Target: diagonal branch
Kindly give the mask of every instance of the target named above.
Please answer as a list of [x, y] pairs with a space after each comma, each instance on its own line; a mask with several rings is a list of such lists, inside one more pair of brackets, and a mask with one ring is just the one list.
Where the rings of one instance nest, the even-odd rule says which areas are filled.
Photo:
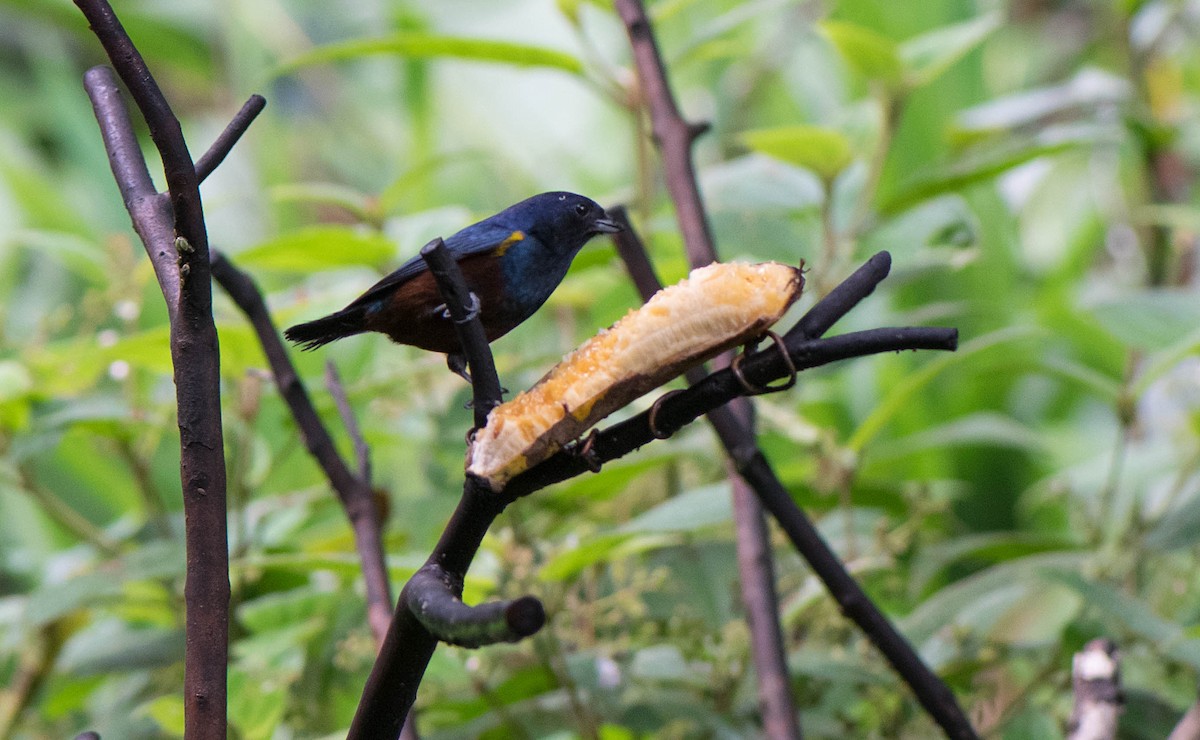
[[195, 171], [198, 182], [202, 182], [219, 166], [266, 104], [265, 97], [256, 94], [251, 96], [210, 147], [195, 163]]
[[266, 357], [279, 392], [289, 407], [307, 449], [322, 469], [334, 489], [352, 527], [365, 581], [368, 619], [377, 641], [381, 643], [391, 617], [392, 601], [383, 547], [380, 518], [368, 480], [352, 473], [337, 450], [333, 440], [318, 414], [283, 345], [260, 291], [252, 278], [233, 264], [228, 258], [214, 250], [212, 268], [214, 277], [251, 323]]
[[174, 246], [175, 230], [169, 198], [156, 191], [121, 95], [116, 77], [110, 67], [96, 66], [84, 74], [84, 85], [91, 101], [109, 159], [110, 166], [135, 230], [145, 246], [166, 303], [170, 321], [175, 322], [179, 302], [180, 278], [180, 263]]

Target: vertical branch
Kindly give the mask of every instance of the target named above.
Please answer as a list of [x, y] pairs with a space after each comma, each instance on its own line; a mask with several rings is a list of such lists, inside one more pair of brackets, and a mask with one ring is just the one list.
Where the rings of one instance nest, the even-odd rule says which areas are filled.
[[186, 732], [189, 738], [225, 738], [229, 592], [226, 507], [226, 478], [221, 420], [218, 341], [211, 309], [211, 283], [207, 237], [197, 173], [178, 121], [130, 38], [105, 0], [76, 0], [147, 122], [153, 140], [160, 154], [168, 187], [168, 202], [155, 194], [113, 81], [107, 70], [91, 69], [85, 79], [123, 198], [154, 266], [168, 307], [180, 440], [180, 473], [185, 515], [186, 567], [186, 630], [184, 698]]
[[[799, 737], [800, 732], [787, 675], [786, 661], [768, 532], [761, 505], [732, 466], [729, 473], [733, 487], [736, 540], [743, 603], [748, 613], [760, 701], [767, 731], [771, 737]], [[681, 115], [672, 94], [653, 30], [640, 0], [617, 0], [615, 5], [627, 29], [655, 140], [661, 150], [667, 183], [691, 267], [701, 267], [717, 260], [717, 254], [690, 154], [694, 140], [707, 126], [688, 124]], [[754, 445], [753, 404], [743, 397], [711, 415], [710, 420], [728, 416], [740, 418], [745, 431], [744, 444]], [[729, 355], [718, 358], [718, 366], [728, 365]]]

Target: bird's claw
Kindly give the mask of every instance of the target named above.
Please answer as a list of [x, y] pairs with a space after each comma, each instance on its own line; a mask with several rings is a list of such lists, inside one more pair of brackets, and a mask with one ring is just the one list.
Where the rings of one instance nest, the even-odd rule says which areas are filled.
[[[475, 319], [479, 316], [481, 309], [481, 302], [478, 296], [473, 291], [469, 293], [471, 303], [466, 314], [462, 320], [453, 320], [458, 324], [465, 324]], [[441, 304], [435, 308], [435, 312], [440, 312], [443, 318], [448, 319], [452, 319], [451, 314], [446, 304]]]
[[598, 430], [593, 428], [589, 434], [584, 438], [580, 440], [570, 449], [573, 454], [582, 460], [593, 473], [600, 472], [603, 463], [594, 447], [597, 438]]

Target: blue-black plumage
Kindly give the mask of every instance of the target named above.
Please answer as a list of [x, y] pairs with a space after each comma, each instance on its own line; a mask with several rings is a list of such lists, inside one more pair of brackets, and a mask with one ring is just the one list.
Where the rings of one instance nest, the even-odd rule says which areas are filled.
[[[563, 279], [575, 255], [594, 235], [621, 230], [593, 200], [573, 193], [551, 192], [530, 197], [445, 239], [446, 246], [458, 262], [468, 286], [480, 301], [480, 316], [489, 342], [509, 332], [540, 308]], [[343, 309], [328, 316], [286, 329], [285, 337], [309, 350], [341, 338], [373, 330], [387, 335], [395, 342], [453, 355], [461, 352], [454, 325], [444, 314], [444, 303], [422, 257], [416, 256], [385, 277]]]

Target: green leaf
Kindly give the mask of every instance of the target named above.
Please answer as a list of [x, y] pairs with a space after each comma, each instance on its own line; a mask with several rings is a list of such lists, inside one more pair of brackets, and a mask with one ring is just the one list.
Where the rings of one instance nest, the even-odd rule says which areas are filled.
[[162, 734], [174, 737], [183, 737], [185, 728], [184, 719], [184, 705], [182, 696], [174, 694], [159, 697], [139, 707], [136, 713], [142, 716], [147, 716], [155, 722]]
[[941, 356], [921, 369], [909, 375], [892, 389], [875, 410], [858, 428], [847, 443], [847, 448], [859, 452], [894, 418], [920, 389], [930, 383], [940, 373], [951, 367], [971, 360], [998, 347], [1025, 340], [1037, 335], [1035, 330], [1016, 328], [1001, 330], [974, 340], [960, 347], [955, 353]]
[[6, 402], [21, 398], [33, 389], [33, 379], [27, 367], [14, 359], [0, 360], [0, 403]]
[[109, 263], [109, 258], [104, 252], [102, 246], [91, 240], [66, 231], [56, 231], [41, 229], [17, 230], [6, 240], [33, 253], [49, 255], [61, 262], [65, 267], [81, 278], [93, 284], [103, 284], [105, 280], [105, 271]]
[[979, 412], [908, 436], [874, 448], [872, 452], [872, 460], [877, 463], [880, 458], [893, 458], [935, 450], [947, 450], [953, 447], [966, 446], [1008, 447], [1034, 453], [1043, 452], [1044, 446], [1036, 431], [1007, 416], [989, 412]]
[[1146, 547], [1162, 551], [1190, 547], [1200, 541], [1200, 496], [1196, 496], [1186, 503], [1163, 516], [1147, 534], [1144, 541]]
[[980, 44], [1002, 24], [1000, 13], [989, 13], [961, 23], [944, 26], [908, 40], [899, 46], [899, 55], [906, 69], [909, 84], [914, 87], [927, 84], [938, 77]]
[[339, 598], [339, 594], [332, 592], [316, 592], [307, 587], [290, 591], [271, 593], [239, 605], [237, 611], [238, 621], [252, 632], [262, 632], [313, 619], [324, 619], [331, 613]]
[[673, 645], [661, 644], [648, 647], [638, 651], [633, 657], [630, 667], [631, 674], [639, 678], [654, 680], [679, 681], [694, 677], [692, 668], [678, 647]]
[[991, 629], [1006, 609], [1019, 602], [1027, 594], [1045, 586], [1041, 577], [1047, 570], [1070, 571], [1085, 567], [1094, 556], [1089, 552], [1047, 552], [1004, 562], [957, 581], [935, 592], [901, 621], [903, 632], [919, 645], [928, 641], [933, 642], [920, 648], [926, 655], [944, 639], [953, 639], [948, 635], [956, 625], [985, 632]]
[[847, 62], [865, 77], [882, 82], [890, 88], [897, 88], [901, 82], [903, 69], [898, 47], [894, 41], [865, 27], [845, 22], [828, 20], [820, 23], [820, 28]]
[[57, 667], [65, 672], [81, 675], [91, 675], [163, 667], [179, 663], [183, 659], [184, 641], [184, 630], [172, 628], [137, 628], [125, 622], [109, 619], [97, 623], [75, 634], [64, 648]]
[[317, 226], [292, 231], [236, 254], [236, 261], [245, 268], [307, 272], [316, 272], [336, 268], [362, 265], [379, 268], [395, 257], [396, 248], [390, 240], [377, 232], [341, 226]]
[[538, 573], [539, 579], [550, 582], [565, 582], [575, 577], [586, 568], [605, 561], [616, 561], [640, 553], [669, 546], [677, 543], [677, 538], [667, 535], [643, 535], [639, 536], [623, 533], [608, 533], [586, 540], [574, 548], [560, 553], [548, 560]]
[[1173, 290], [1146, 290], [1140, 292], [1130, 293], [1098, 303], [1092, 309], [1092, 313], [1102, 326], [1118, 339], [1129, 346], [1154, 351], [1168, 348], [1193, 334], [1200, 325], [1200, 302], [1193, 291]]
[[268, 740], [283, 718], [286, 707], [287, 686], [284, 682], [253, 677], [235, 667], [230, 670], [228, 687], [229, 707], [228, 714], [232, 723], [240, 730], [240, 735], [248, 740]]
[[1060, 154], [1095, 142], [1094, 137], [1085, 136], [1046, 142], [1008, 144], [997, 149], [966, 157], [939, 171], [915, 176], [898, 188], [898, 192], [885, 200], [880, 207], [881, 214], [893, 215], [931, 198], [950, 192], [959, 191], [976, 184], [989, 181], [1016, 167], [1039, 158]]
[[730, 487], [726, 481], [686, 492], [673, 497], [645, 512], [621, 527], [620, 531], [627, 533], [664, 533], [687, 532], [726, 523], [732, 520], [732, 507]]
[[408, 58], [436, 58], [443, 57], [482, 62], [506, 64], [522, 67], [541, 67], [555, 69], [579, 76], [584, 75], [584, 66], [579, 59], [562, 51], [506, 41], [446, 36], [406, 32], [379, 38], [357, 40], [321, 46], [290, 60], [275, 71], [276, 76], [290, 73], [302, 67], [375, 55], [393, 55]]
[[1069, 586], [1086, 599], [1088, 605], [1114, 617], [1131, 631], [1155, 643], [1173, 642], [1182, 637], [1182, 628], [1174, 622], [1163, 619], [1136, 595], [1113, 588], [1108, 584], [1089, 579], [1074, 571], [1051, 570], [1044, 573], [1044, 577]]
[[26, 607], [26, 620], [32, 626], [40, 627], [79, 609], [102, 605], [119, 595], [122, 589], [122, 580], [105, 573], [87, 573], [65, 581], [44, 586], [31, 594]]
[[839, 130], [818, 126], [797, 125], [774, 128], [753, 130], [742, 133], [740, 138], [749, 148], [783, 162], [811, 170], [826, 182], [830, 182], [849, 165], [853, 158], [850, 141]]
[[362, 221], [370, 222], [376, 217], [370, 196], [343, 184], [320, 182], [297, 182], [272, 187], [269, 192], [270, 199], [277, 204], [293, 203], [326, 205], [341, 208]]

